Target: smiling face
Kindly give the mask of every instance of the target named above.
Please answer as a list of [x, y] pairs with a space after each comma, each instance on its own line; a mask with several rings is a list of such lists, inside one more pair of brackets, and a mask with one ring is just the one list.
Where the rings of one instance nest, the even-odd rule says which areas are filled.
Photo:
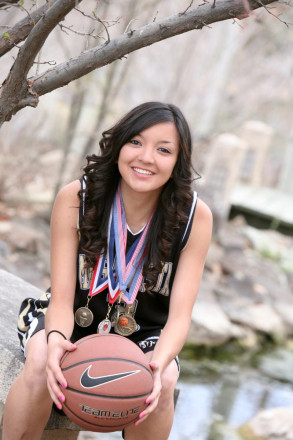
[[171, 176], [179, 154], [179, 145], [177, 129], [174, 123], [170, 122], [160, 122], [144, 130], [134, 137], [121, 148], [118, 160], [118, 168], [122, 178], [121, 183], [122, 191], [128, 190], [137, 193], [149, 194], [153, 196], [158, 197], [163, 187]]

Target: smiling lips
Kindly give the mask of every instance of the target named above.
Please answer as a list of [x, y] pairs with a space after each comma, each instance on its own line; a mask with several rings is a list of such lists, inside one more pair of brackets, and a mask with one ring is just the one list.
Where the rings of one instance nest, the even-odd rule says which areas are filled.
[[139, 168], [133, 168], [134, 171], [140, 174], [147, 175], [152, 175], [155, 173], [150, 172], [150, 171]]

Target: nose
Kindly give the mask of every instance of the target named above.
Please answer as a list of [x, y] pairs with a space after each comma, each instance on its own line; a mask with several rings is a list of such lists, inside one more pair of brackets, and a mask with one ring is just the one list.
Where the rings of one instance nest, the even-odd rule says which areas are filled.
[[151, 146], [143, 146], [140, 150], [139, 160], [144, 163], [152, 163], [154, 162], [153, 149]]

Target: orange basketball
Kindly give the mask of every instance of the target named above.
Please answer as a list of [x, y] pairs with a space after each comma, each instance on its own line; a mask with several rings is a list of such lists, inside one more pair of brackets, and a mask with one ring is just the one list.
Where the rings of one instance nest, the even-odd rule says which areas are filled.
[[77, 347], [76, 351], [66, 353], [61, 360], [61, 368], [68, 385], [66, 389], [61, 388], [66, 400], [63, 404], [63, 412], [75, 423], [84, 429], [96, 432], [105, 432], [118, 431], [137, 420], [139, 415], [147, 406], [145, 402], [153, 387], [153, 376], [146, 356], [138, 346], [125, 337], [113, 334], [94, 334], [81, 339], [76, 343]]
[[122, 324], [120, 325], [124, 327], [125, 326], [128, 324], [128, 319], [125, 317], [123, 316], [119, 318], [119, 323]]

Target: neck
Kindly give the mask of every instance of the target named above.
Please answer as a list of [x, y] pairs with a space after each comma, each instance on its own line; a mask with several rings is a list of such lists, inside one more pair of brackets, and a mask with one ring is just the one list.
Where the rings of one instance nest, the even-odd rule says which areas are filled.
[[157, 204], [159, 196], [158, 194], [142, 193], [138, 193], [131, 191], [127, 188], [127, 190], [121, 183], [121, 192], [124, 205], [126, 221], [129, 227], [133, 233], [137, 233], [139, 231], [145, 226]]

